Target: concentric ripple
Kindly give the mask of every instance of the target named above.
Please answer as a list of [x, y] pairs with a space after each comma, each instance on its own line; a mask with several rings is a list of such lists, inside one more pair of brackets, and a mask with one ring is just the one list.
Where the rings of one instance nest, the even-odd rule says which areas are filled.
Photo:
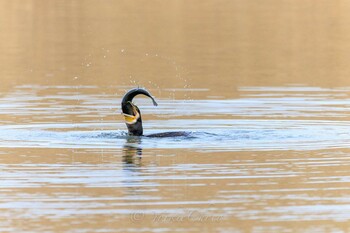
[[[145, 99], [140, 98], [136, 100], [139, 105], [144, 116], [145, 135], [154, 133], [172, 131], [186, 131], [191, 133], [187, 138], [176, 137], [172, 138], [152, 138], [142, 137], [139, 142], [143, 148], [187, 148], [197, 150], [221, 150], [228, 151], [251, 150], [308, 150], [338, 148], [350, 148], [350, 121], [347, 121], [350, 111], [350, 102], [347, 95], [349, 89], [328, 89], [312, 87], [292, 87], [242, 87], [240, 91], [241, 98], [224, 100], [181, 100], [159, 99], [159, 107], [155, 108]], [[3, 120], [0, 126], [0, 147], [31, 147], [54, 148], [123, 148], [128, 139], [125, 126], [122, 119], [118, 113], [118, 104], [124, 89], [114, 87], [118, 94], [102, 94], [98, 93], [99, 88], [92, 86], [79, 87], [59, 86], [55, 87], [47, 86], [19, 86], [16, 91], [0, 99], [0, 113]], [[50, 94], [46, 95], [47, 90]]]

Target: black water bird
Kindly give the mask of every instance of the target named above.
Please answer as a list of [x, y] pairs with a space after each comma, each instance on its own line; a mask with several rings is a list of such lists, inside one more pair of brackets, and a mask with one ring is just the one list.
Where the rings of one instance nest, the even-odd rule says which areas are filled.
[[[141, 113], [139, 109], [132, 101], [134, 97], [140, 94], [144, 95], [148, 97], [152, 100], [154, 106], [158, 106], [158, 105], [153, 96], [146, 90], [142, 88], [135, 88], [128, 91], [124, 96], [121, 103], [122, 113], [124, 116], [126, 125], [128, 129], [128, 134], [131, 136], [143, 136], [143, 130]], [[186, 136], [190, 133], [186, 132], [180, 131], [178, 132], [168, 132], [152, 134], [146, 137], [167, 137]]]

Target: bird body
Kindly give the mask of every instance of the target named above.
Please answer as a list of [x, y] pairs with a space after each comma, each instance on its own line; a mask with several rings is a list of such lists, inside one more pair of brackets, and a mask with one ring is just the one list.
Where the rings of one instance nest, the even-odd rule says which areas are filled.
[[[141, 113], [139, 109], [132, 101], [134, 97], [141, 94], [149, 97], [152, 101], [154, 106], [158, 105], [153, 96], [146, 90], [142, 88], [135, 88], [130, 90], [126, 93], [122, 99], [121, 105], [122, 111], [126, 125], [128, 129], [128, 134], [131, 136], [143, 136], [143, 130]], [[186, 136], [190, 134], [187, 132], [180, 131], [178, 132], [168, 132], [152, 134], [146, 137], [167, 137]]]

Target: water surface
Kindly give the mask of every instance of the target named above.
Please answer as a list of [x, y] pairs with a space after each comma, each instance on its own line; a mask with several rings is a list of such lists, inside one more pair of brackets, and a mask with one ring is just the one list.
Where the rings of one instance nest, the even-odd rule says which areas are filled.
[[[350, 63], [349, 16], [350, 4], [346, 1], [279, 1], [211, 0], [175, 1], [132, 1], [0, 0], [0, 232], [251, 232], [348, 232], [350, 216], [349, 186], [350, 178]], [[160, 106], [154, 107], [148, 98], [136, 97], [135, 102], [142, 111], [145, 134], [174, 131], [187, 131], [189, 136], [172, 138], [128, 137], [120, 108], [120, 102], [125, 91], [138, 86], [146, 87], [156, 98]]]
[[[319, 229], [326, 229], [330, 222], [346, 222], [350, 215], [343, 211], [349, 204], [347, 199], [350, 139], [348, 116], [350, 103], [346, 88], [334, 89], [298, 86], [264, 87], [243, 87], [239, 89], [239, 97], [234, 99], [194, 99], [190, 100], [158, 99], [159, 107], [154, 107], [147, 98], [135, 98], [143, 114], [146, 134], [171, 131], [188, 131], [189, 136], [166, 138], [128, 137], [121, 115], [119, 104], [125, 87], [115, 87], [116, 94], [103, 94], [106, 88], [93, 86], [25, 86], [16, 86], [14, 90], [0, 99], [2, 121], [0, 137], [2, 172], [1, 192], [2, 230], [12, 231], [38, 229], [48, 231], [57, 230], [90, 231], [97, 228], [103, 232], [116, 232], [139, 231], [141, 225], [151, 231], [195, 231], [205, 225], [217, 230], [219, 224], [223, 231], [238, 231], [247, 223], [251, 231], [289, 230], [288, 223], [297, 221], [314, 231], [312, 222], [317, 223]], [[201, 92], [205, 96], [206, 90], [183, 90], [183, 92]]]

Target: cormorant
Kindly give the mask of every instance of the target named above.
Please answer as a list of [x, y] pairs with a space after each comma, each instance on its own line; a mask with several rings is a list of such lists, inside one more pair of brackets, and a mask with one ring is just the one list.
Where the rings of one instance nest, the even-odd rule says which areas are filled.
[[[140, 94], [147, 96], [152, 100], [154, 106], [158, 105], [153, 96], [146, 90], [142, 88], [135, 88], [130, 90], [124, 95], [124, 96], [121, 103], [122, 110], [122, 114], [124, 115], [126, 125], [128, 129], [128, 134], [131, 136], [143, 136], [143, 131], [141, 113], [139, 109], [132, 101], [134, 97]], [[190, 134], [187, 132], [180, 131], [178, 132], [169, 132], [159, 133], [148, 135], [146, 136], [149, 137], [167, 137], [186, 136]]]

